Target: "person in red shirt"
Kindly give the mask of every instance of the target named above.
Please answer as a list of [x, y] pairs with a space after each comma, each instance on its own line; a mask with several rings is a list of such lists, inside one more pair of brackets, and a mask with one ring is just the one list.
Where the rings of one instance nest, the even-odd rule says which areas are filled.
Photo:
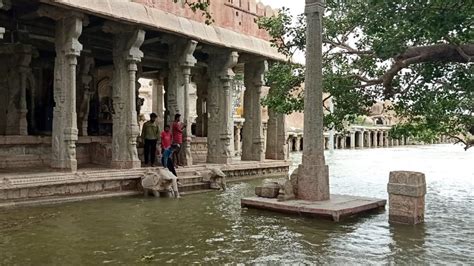
[[173, 144], [178, 144], [178, 147], [173, 154], [173, 158], [174, 164], [178, 166], [182, 166], [181, 162], [180, 164], [181, 148], [183, 140], [183, 129], [187, 126], [181, 122], [180, 121], [181, 115], [179, 114], [175, 114], [175, 118], [172, 127]]
[[162, 152], [163, 152], [171, 146], [172, 142], [172, 135], [170, 130], [170, 126], [168, 125], [166, 125], [164, 129], [165, 130], [161, 132], [161, 146]]

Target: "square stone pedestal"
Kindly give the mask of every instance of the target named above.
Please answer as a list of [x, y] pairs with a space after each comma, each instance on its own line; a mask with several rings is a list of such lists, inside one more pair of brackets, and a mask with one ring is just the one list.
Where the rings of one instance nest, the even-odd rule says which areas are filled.
[[386, 200], [371, 198], [342, 195], [331, 195], [330, 200], [322, 201], [293, 200], [285, 201], [277, 201], [277, 199], [273, 199], [257, 197], [241, 198], [241, 206], [251, 208], [262, 209], [284, 213], [290, 213], [316, 217], [330, 218], [337, 222], [343, 217], [347, 217], [372, 210], [384, 208], [386, 204]]

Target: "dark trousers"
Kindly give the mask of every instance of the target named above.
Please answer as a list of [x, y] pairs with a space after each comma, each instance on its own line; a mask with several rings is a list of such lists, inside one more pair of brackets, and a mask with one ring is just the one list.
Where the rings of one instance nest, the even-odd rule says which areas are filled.
[[181, 145], [183, 144], [179, 144], [180, 146], [179, 148], [175, 148], [175, 151], [173, 153], [173, 160], [174, 164], [178, 165], [179, 166], [180, 166], [182, 162], [181, 162], [180, 158], [181, 160], [180, 156], [182, 156], [181, 153], [182, 148]]
[[173, 162], [171, 158], [168, 158], [167, 167], [170, 172], [172, 172], [177, 178], [177, 175]]
[[153, 140], [145, 139], [144, 148], [144, 156], [145, 164], [148, 164], [149, 161], [153, 166], [155, 164], [156, 156], [156, 148], [157, 140]]

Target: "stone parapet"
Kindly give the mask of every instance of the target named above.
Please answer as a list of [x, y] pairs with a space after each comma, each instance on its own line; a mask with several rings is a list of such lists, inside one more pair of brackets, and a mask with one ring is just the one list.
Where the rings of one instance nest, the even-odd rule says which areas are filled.
[[419, 172], [401, 171], [392, 171], [390, 174], [387, 190], [389, 194], [389, 221], [394, 223], [413, 224], [423, 223], [424, 219], [426, 187], [425, 175]]

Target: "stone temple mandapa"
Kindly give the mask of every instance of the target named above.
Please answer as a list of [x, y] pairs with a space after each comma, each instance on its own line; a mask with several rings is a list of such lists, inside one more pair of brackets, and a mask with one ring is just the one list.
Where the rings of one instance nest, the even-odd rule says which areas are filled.
[[[202, 163], [226, 165], [230, 177], [244, 176], [287, 175], [288, 167], [284, 116], [270, 112], [265, 139], [260, 108], [264, 74], [270, 61], [286, 59], [270, 44], [268, 34], [257, 26], [255, 20], [261, 16], [270, 16], [275, 13], [274, 9], [252, 0], [212, 0], [210, 10], [215, 21], [210, 26], [204, 23], [205, 18], [199, 12], [195, 13], [181, 1], [145, 0], [0, 0], [0, 49], [2, 74], [0, 84], [0, 200], [71, 194], [78, 192], [96, 192], [108, 187], [120, 190], [132, 188], [141, 174], [140, 147], [138, 149], [140, 101], [138, 94], [140, 78], [153, 79], [158, 88], [153, 100], [160, 128], [169, 123], [176, 113], [180, 113], [187, 126], [183, 148], [186, 165], [192, 167]], [[234, 126], [232, 104], [235, 75], [241, 75], [245, 84], [245, 120], [242, 130], [242, 161], [234, 166]], [[189, 93], [191, 82], [197, 86], [197, 121], [192, 125]], [[41, 193], [32, 193], [31, 187], [49, 186], [51, 182], [74, 185], [67, 189], [48, 188]], [[114, 183], [104, 183], [100, 186], [84, 185], [104, 177], [114, 179]], [[114, 172], [110, 169], [131, 169], [126, 171]], [[32, 175], [41, 170], [42, 176]], [[77, 189], [79, 183], [86, 187]]]

